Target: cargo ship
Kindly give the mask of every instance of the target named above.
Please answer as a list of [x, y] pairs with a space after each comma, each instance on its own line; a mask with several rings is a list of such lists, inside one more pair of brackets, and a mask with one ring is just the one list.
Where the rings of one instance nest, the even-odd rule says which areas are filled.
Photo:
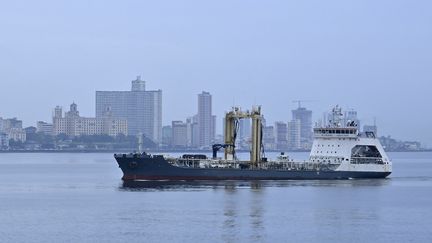
[[[282, 152], [275, 160], [269, 160], [264, 156], [262, 141], [262, 116], [260, 107], [255, 107], [250, 111], [243, 111], [237, 107], [226, 113], [225, 120], [224, 143], [212, 145], [213, 155], [210, 159], [206, 155], [194, 154], [186, 154], [178, 158], [169, 157], [161, 155], [154, 155], [140, 151], [136, 153], [122, 154], [113, 154], [123, 173], [122, 180], [127, 181], [150, 180], [183, 180], [187, 181], [202, 180], [302, 180], [341, 179], [385, 178], [392, 173], [392, 164], [380, 143], [374, 132], [360, 132], [355, 121], [348, 121], [344, 122], [341, 108], [337, 106], [333, 108], [327, 125], [317, 126], [312, 130], [314, 138], [309, 158], [305, 161], [295, 161]], [[239, 119], [252, 119], [250, 159], [245, 161], [237, 158], [235, 148]], [[222, 159], [217, 156], [217, 151], [224, 148], [224, 155]]]

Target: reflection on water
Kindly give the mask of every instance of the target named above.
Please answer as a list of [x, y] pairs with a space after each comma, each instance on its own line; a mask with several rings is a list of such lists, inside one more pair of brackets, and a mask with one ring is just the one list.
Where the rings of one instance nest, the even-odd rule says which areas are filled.
[[[343, 204], [346, 200], [339, 198], [338, 191], [342, 190], [346, 192], [353, 191], [349, 188], [357, 188], [363, 191], [362, 186], [368, 191], [370, 187], [386, 187], [391, 183], [391, 179], [364, 179], [360, 180], [303, 180], [281, 181], [127, 181], [123, 182], [119, 189], [121, 191], [143, 192], [166, 191], [196, 191], [211, 190], [218, 193], [223, 193], [219, 203], [221, 209], [216, 212], [221, 220], [217, 228], [221, 229], [221, 240], [225, 242], [237, 242], [245, 237], [251, 242], [262, 242], [271, 237], [272, 227], [267, 221], [275, 215], [268, 213], [269, 203], [274, 205], [275, 201], [269, 201], [267, 190], [273, 191], [277, 188], [282, 191], [289, 190], [289, 194], [280, 194], [276, 200], [283, 200], [280, 214], [285, 216], [281, 219], [279, 227], [284, 226], [283, 222], [288, 222], [294, 219], [303, 217], [296, 208], [305, 210], [310, 205], [310, 210], [306, 210], [312, 218], [313, 225], [320, 225], [321, 229], [330, 231], [337, 226], [351, 234], [355, 231], [356, 227], [346, 227], [346, 222], [356, 222], [356, 226], [369, 227], [373, 230], [373, 225], [369, 226], [367, 222], [380, 221], [376, 206], [366, 210]], [[304, 207], [296, 204], [297, 196], [301, 196], [311, 190], [315, 190], [310, 201], [306, 201]], [[315, 234], [309, 234], [309, 239], [319, 241], [322, 232], [320, 231]], [[330, 204], [319, 200], [334, 197]], [[356, 192], [348, 196], [355, 201]], [[335, 241], [338, 239], [329, 236], [328, 241]], [[249, 235], [241, 235], [246, 231]], [[376, 203], [367, 201], [366, 204]], [[276, 218], [271, 220], [277, 221], [280, 219]], [[277, 213], [276, 217], [280, 217]]]
[[255, 182], [251, 188], [252, 191], [251, 196], [251, 203], [248, 205], [251, 205], [249, 216], [252, 230], [251, 240], [252, 242], [261, 241], [266, 238], [265, 235], [265, 227], [263, 223], [263, 218], [264, 210], [263, 203], [264, 199], [263, 197], [264, 191], [263, 193], [263, 188], [259, 182]]
[[239, 222], [237, 222], [238, 218], [239, 208], [237, 208], [243, 206], [239, 204], [237, 193], [237, 188], [231, 184], [225, 186], [223, 206], [224, 207], [223, 212], [222, 238], [226, 242], [236, 242], [237, 236], [238, 236], [237, 231], [238, 233]]
[[197, 189], [201, 188], [205, 189], [212, 188], [223, 188], [228, 191], [234, 191], [238, 187], [246, 187], [250, 185], [250, 182], [223, 181], [123, 181], [119, 189], [125, 191], [137, 191], [160, 190], [178, 190]]
[[119, 187], [119, 191], [137, 191], [160, 190], [174, 190], [207, 188], [213, 188], [215, 189], [222, 188], [235, 194], [237, 188], [250, 188], [253, 192], [260, 193], [262, 188], [269, 187], [333, 187], [374, 187], [387, 185], [392, 182], [390, 177], [385, 179], [365, 179], [343, 180], [298, 180], [276, 181], [200, 181], [127, 181], [123, 181]]
[[[257, 181], [251, 181], [246, 183], [244, 182], [227, 182], [224, 187], [224, 208], [223, 213], [224, 219], [222, 227], [223, 231], [222, 238], [225, 242], [238, 242], [239, 238], [239, 232], [241, 232], [243, 226], [240, 220], [244, 211], [247, 215], [248, 223], [250, 225], [252, 234], [249, 236], [251, 242], [261, 241], [264, 237], [265, 231], [263, 221], [263, 214], [264, 210], [263, 205], [263, 182]], [[251, 192], [251, 198], [246, 199], [245, 203], [238, 189], [243, 187], [247, 185]]]

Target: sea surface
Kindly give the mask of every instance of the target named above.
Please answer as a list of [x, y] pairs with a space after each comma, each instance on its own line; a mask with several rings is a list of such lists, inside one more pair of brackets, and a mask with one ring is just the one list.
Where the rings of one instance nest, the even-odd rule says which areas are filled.
[[[302, 181], [232, 181], [199, 183], [171, 182], [124, 184], [120, 179], [122, 174], [111, 154], [97, 153], [6, 153], [0, 154], [0, 242], [432, 242], [432, 153], [388, 153], [393, 162], [393, 172], [388, 179], [360, 180]], [[307, 153], [291, 153], [292, 158], [307, 159]]]

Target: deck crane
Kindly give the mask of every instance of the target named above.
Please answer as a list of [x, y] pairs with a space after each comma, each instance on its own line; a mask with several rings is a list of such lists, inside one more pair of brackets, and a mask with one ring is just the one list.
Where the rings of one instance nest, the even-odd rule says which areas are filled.
[[232, 111], [226, 113], [225, 116], [225, 160], [235, 160], [235, 143], [240, 119], [252, 119], [252, 147], [250, 157], [251, 166], [256, 167], [258, 166], [258, 163], [262, 161], [262, 123], [261, 106], [256, 106], [258, 107], [253, 107], [251, 111], [243, 111], [238, 107], [233, 107]]

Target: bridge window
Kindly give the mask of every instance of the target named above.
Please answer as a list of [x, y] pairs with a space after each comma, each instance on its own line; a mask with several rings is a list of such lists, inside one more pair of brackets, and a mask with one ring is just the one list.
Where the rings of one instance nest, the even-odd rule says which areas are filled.
[[356, 145], [352, 150], [352, 157], [376, 157], [380, 158], [382, 157], [376, 146], [366, 145]]
[[352, 149], [351, 158], [351, 163], [358, 164], [383, 164], [382, 156], [376, 146], [370, 145], [357, 145]]

